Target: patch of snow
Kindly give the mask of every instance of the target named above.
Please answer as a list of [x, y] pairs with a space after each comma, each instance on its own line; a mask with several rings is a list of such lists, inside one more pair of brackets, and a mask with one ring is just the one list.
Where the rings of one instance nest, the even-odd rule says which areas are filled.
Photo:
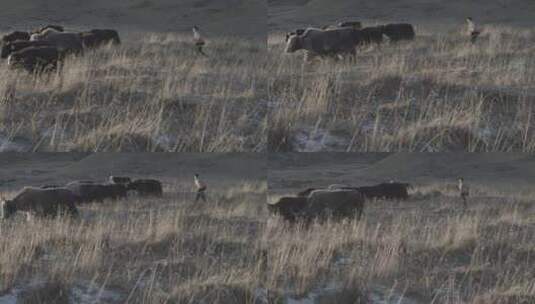
[[335, 263], [336, 266], [340, 266], [349, 265], [353, 263], [353, 260], [349, 258], [341, 257], [336, 260]]
[[173, 147], [175, 143], [173, 139], [168, 135], [163, 134], [155, 138], [154, 143], [160, 147], [161, 147], [166, 151], [170, 151]]
[[375, 286], [368, 295], [370, 303], [377, 304], [417, 304], [417, 302], [413, 300], [407, 298], [402, 295], [395, 292], [385, 287], [381, 286]]
[[[369, 292], [368, 297], [368, 303], [375, 304], [417, 304], [417, 302], [407, 298], [402, 295], [391, 292], [388, 288], [382, 287], [375, 287]], [[330, 294], [335, 295], [341, 289], [334, 287], [329, 287], [327, 288], [317, 289], [312, 292], [308, 293], [305, 297], [297, 298], [292, 297], [288, 296], [284, 303], [289, 304], [317, 304], [317, 298], [323, 295], [328, 295]]]
[[15, 293], [11, 293], [13, 294], [3, 295], [5, 296], [0, 296], [0, 304], [16, 304], [17, 302], [17, 294]]
[[280, 101], [268, 100], [265, 102], [267, 107], [270, 109], [274, 109], [278, 108], [281, 104], [281, 102]]
[[[417, 301], [410, 299], [395, 291], [384, 286], [376, 285], [378, 286], [372, 286], [367, 292], [368, 303], [375, 304], [418, 304]], [[330, 284], [324, 287], [316, 288], [304, 296], [299, 298], [289, 295], [285, 297], [285, 304], [316, 304], [319, 297], [326, 296], [336, 298], [337, 293], [343, 291], [343, 286], [332, 281]], [[334, 263], [336, 267], [346, 267], [354, 262], [351, 258], [343, 257], [338, 257]]]
[[121, 301], [124, 297], [119, 292], [104, 288], [93, 285], [87, 281], [87, 284], [78, 284], [72, 287], [70, 291], [70, 302], [82, 304], [103, 303], [117, 303]]
[[375, 130], [376, 126], [376, 121], [374, 120], [364, 120], [366, 121], [362, 121], [362, 122], [360, 125], [360, 129], [365, 133], [373, 132]]
[[[108, 289], [98, 287], [88, 282], [79, 283], [71, 287], [69, 291], [69, 302], [81, 304], [106, 303], [112, 304], [117, 303], [122, 303], [123, 297], [119, 292]], [[2, 296], [0, 296], [0, 304], [16, 304], [18, 299], [19, 293], [21, 293], [23, 289], [13, 289], [10, 293]]]
[[32, 148], [27, 144], [14, 142], [4, 137], [0, 136], [0, 152], [26, 152], [30, 150]]
[[489, 142], [490, 142], [493, 137], [496, 136], [496, 131], [491, 128], [490, 126], [487, 126], [483, 128], [477, 128], [475, 131], [477, 137], [482, 140], [488, 143]]
[[316, 303], [316, 299], [320, 296], [330, 294], [335, 294], [339, 291], [340, 291], [342, 287], [337, 284], [333, 282], [328, 285], [324, 287], [320, 288], [318, 288], [308, 293], [308, 295], [304, 297], [296, 298], [289, 296], [286, 299], [286, 304], [312, 304]]
[[348, 144], [348, 140], [346, 139], [332, 134], [328, 131], [323, 129], [313, 128], [309, 127], [305, 128], [298, 129], [295, 135], [295, 145], [296, 151], [301, 152], [309, 152], [332, 151], [337, 151], [344, 150]]
[[308, 296], [309, 297], [299, 299], [295, 299], [289, 298], [286, 300], [286, 304], [314, 304], [315, 302], [316, 294], [312, 294]]
[[254, 291], [254, 301], [252, 302], [257, 303], [267, 304], [269, 303], [268, 298], [268, 290], [264, 288], [256, 288]]

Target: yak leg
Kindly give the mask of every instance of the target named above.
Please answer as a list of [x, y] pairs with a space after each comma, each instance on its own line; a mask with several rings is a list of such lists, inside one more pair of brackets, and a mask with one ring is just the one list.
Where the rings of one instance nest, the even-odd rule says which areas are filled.
[[33, 216], [32, 216], [31, 212], [27, 211], [28, 212], [25, 212], [26, 221], [27, 221], [29, 222], [33, 220]]
[[79, 213], [78, 210], [74, 204], [68, 204], [67, 206], [67, 210], [66, 210], [68, 214], [72, 217], [78, 217]]
[[313, 61], [313, 60], [319, 55], [311, 51], [306, 50], [308, 51], [305, 51], [303, 59], [305, 64], [307, 64]]
[[357, 59], [356, 61], [357, 53], [357, 49], [355, 48], [350, 52], [348, 52], [349, 60], [349, 62], [353, 64], [356, 63]]
[[362, 208], [358, 208], [357, 211], [357, 220], [361, 221], [359, 220], [361, 219], [363, 214], [363, 210]]

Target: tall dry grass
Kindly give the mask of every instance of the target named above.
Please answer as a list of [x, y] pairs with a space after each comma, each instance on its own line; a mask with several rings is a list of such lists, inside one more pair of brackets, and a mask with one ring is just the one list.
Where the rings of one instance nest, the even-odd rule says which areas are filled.
[[5, 61], [0, 64], [0, 136], [4, 150], [55, 151], [192, 151], [196, 152], [265, 151], [267, 128], [265, 98], [266, 76], [262, 69], [265, 65], [266, 44], [235, 38], [211, 38], [206, 48], [209, 57], [205, 58], [195, 53], [190, 38], [178, 34], [138, 33], [122, 33], [123, 44], [119, 47], [109, 47], [95, 51], [87, 51], [85, 56], [66, 60], [62, 70], [56, 73], [39, 77], [20, 71], [10, 71]]
[[[255, 303], [255, 290], [261, 286], [261, 274], [265, 269], [265, 253], [260, 237], [265, 229], [263, 205], [265, 201], [266, 183], [250, 182], [222, 192], [208, 192], [209, 202], [193, 203], [193, 194], [184, 194], [173, 186], [168, 187], [163, 198], [131, 198], [114, 202], [81, 206], [81, 219], [36, 220], [29, 222], [18, 220], [0, 222], [0, 296], [41, 284], [50, 292], [50, 286], [59, 286], [68, 293], [72, 303], [226, 303]], [[76, 294], [86, 289], [95, 289], [94, 295], [76, 298]]]
[[[315, 300], [309, 303], [530, 303], [535, 302], [535, 236], [535, 224], [533, 195], [519, 198], [502, 193], [498, 196], [478, 195], [469, 199], [469, 208], [464, 211], [459, 197], [447, 196], [449, 188], [441, 184], [417, 189], [406, 202], [376, 201], [367, 204], [364, 219], [360, 222], [352, 220], [340, 222], [317, 223], [311, 226], [291, 225], [278, 218], [268, 220], [266, 241], [269, 255], [269, 265], [266, 284], [271, 293], [273, 303], [282, 303], [289, 298], [298, 299], [315, 295]], [[408, 302], [400, 301], [403, 296]]]
[[535, 238], [534, 196], [525, 194], [518, 197], [503, 193], [488, 193], [476, 187], [467, 210], [463, 210], [459, 197], [451, 196], [449, 185], [436, 184], [417, 188], [407, 202], [375, 201], [367, 204], [364, 219], [292, 225], [268, 214], [265, 208], [267, 184], [246, 182], [229, 190], [209, 194], [209, 203], [194, 203], [192, 194], [184, 193], [182, 186], [169, 185], [163, 198], [136, 198], [83, 206], [81, 220], [66, 219], [25, 221], [18, 219], [0, 222], [0, 297], [41, 284], [40, 293], [65, 292], [74, 295], [88, 289], [93, 291], [89, 301], [106, 298], [109, 303], [286, 303], [291, 299], [314, 296], [314, 303], [386, 303], [378, 300], [396, 304], [401, 296], [415, 303], [531, 303], [535, 298], [534, 274]]
[[530, 152], [535, 150], [535, 139], [533, 118], [535, 95], [533, 84], [535, 80], [534, 31], [497, 26], [485, 28], [484, 35], [473, 45], [456, 32], [444, 34], [430, 33], [417, 29], [417, 39], [412, 42], [364, 47], [358, 53], [356, 62], [327, 60], [303, 66], [301, 54], [284, 54], [283, 35], [274, 34], [269, 37], [268, 53], [271, 70], [268, 84], [270, 105], [269, 116], [268, 147], [272, 151], [454, 151], [521, 151]]

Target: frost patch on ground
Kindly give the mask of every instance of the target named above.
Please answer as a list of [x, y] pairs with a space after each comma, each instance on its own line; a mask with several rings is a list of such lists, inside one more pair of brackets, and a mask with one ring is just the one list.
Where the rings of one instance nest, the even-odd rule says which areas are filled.
[[496, 130], [493, 128], [489, 126], [487, 126], [478, 128], [475, 130], [475, 134], [477, 137], [478, 138], [486, 143], [489, 143], [497, 134]]
[[0, 304], [16, 304], [17, 300], [17, 295], [15, 294], [7, 294], [9, 295], [0, 296]]
[[418, 304], [418, 302], [407, 298], [402, 295], [395, 292], [385, 287], [381, 286], [374, 286], [369, 294], [369, 302], [375, 304]]
[[[367, 297], [367, 303], [374, 304], [418, 304], [418, 302], [407, 298], [383, 286], [377, 286], [369, 290]], [[333, 283], [333, 284], [323, 288], [317, 289], [309, 293], [304, 297], [296, 298], [289, 296], [285, 298], [285, 304], [317, 304], [320, 297], [330, 296], [334, 299], [336, 298], [336, 294], [340, 292], [342, 288]]]
[[254, 290], [254, 299], [253, 303], [263, 304], [267, 304], [269, 303], [268, 296], [268, 290], [264, 288], [258, 288]]
[[20, 141], [21, 142], [14, 141], [2, 136], [0, 136], [0, 152], [26, 152], [31, 150], [31, 146], [27, 143]]
[[161, 147], [166, 151], [171, 151], [175, 145], [175, 141], [168, 135], [163, 134], [157, 137], [156, 136], [155, 143], [156, 145]]
[[[123, 295], [120, 292], [93, 285], [92, 283], [88, 282], [78, 283], [72, 286], [69, 290], [69, 303], [86, 304], [90, 304], [97, 303], [108, 304], [123, 303], [124, 299]], [[2, 296], [0, 296], [0, 304], [16, 304], [20, 293], [24, 291], [25, 287], [13, 289], [10, 293]], [[31, 284], [27, 286], [29, 288], [36, 284]]]
[[332, 283], [327, 286], [320, 288], [317, 289], [311, 292], [309, 292], [307, 296], [298, 298], [288, 297], [286, 299], [286, 304], [315, 304], [318, 298], [321, 296], [333, 294], [334, 295], [340, 291], [341, 287], [335, 283]]
[[[419, 302], [405, 297], [396, 291], [380, 285], [376, 285], [369, 288], [365, 297], [367, 299], [367, 303], [374, 304], [419, 304]], [[336, 299], [339, 294], [343, 291], [343, 286], [332, 281], [330, 284], [324, 287], [318, 288], [310, 292], [306, 296], [300, 297], [286, 296], [284, 303], [287, 304], [315, 304], [319, 303], [320, 299], [331, 298]], [[353, 263], [352, 258], [343, 257], [339, 257], [334, 261], [335, 267], [347, 267]]]
[[286, 301], [286, 304], [314, 304], [316, 295], [310, 295], [306, 298], [303, 298], [298, 300], [290, 298], [289, 297]]
[[342, 151], [345, 150], [347, 146], [348, 140], [339, 136], [334, 135], [327, 130], [308, 127], [297, 129], [295, 136], [295, 140], [294, 145], [297, 152]]
[[365, 120], [361, 122], [360, 126], [360, 130], [364, 133], [370, 133], [375, 131], [376, 129], [380, 130], [384, 127], [382, 126], [378, 126], [376, 122], [376, 120]]
[[70, 302], [75, 303], [85, 304], [98, 303], [118, 303], [124, 298], [119, 292], [104, 288], [105, 287], [99, 287], [92, 285], [88, 282], [86, 285], [78, 284], [72, 287], [70, 297]]

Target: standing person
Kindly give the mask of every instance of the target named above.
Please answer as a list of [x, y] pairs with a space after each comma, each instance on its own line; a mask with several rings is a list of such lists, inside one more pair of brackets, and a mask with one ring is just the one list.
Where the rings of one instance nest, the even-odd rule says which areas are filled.
[[200, 180], [199, 175], [200, 174], [195, 174], [194, 176], [194, 180], [196, 188], [197, 188], [197, 192], [195, 200], [196, 203], [199, 199], [202, 199], [205, 203], [206, 201], [206, 197], [205, 192], [207, 188], [206, 184], [202, 181]]
[[205, 44], [205, 42], [200, 33], [199, 27], [195, 25], [192, 29], [193, 33], [193, 41], [195, 44], [197, 52], [204, 56], [208, 56], [203, 52], [203, 48]]
[[458, 189], [461, 197], [463, 201], [463, 205], [466, 210], [467, 207], [467, 198], [469, 195], [469, 187], [464, 183], [464, 179], [462, 177], [458, 179]]
[[471, 40], [471, 43], [475, 43], [476, 39], [477, 39], [481, 32], [480, 30], [476, 29], [476, 26], [471, 17], [467, 17], [466, 19], [467, 27], [467, 35], [469, 35]]

